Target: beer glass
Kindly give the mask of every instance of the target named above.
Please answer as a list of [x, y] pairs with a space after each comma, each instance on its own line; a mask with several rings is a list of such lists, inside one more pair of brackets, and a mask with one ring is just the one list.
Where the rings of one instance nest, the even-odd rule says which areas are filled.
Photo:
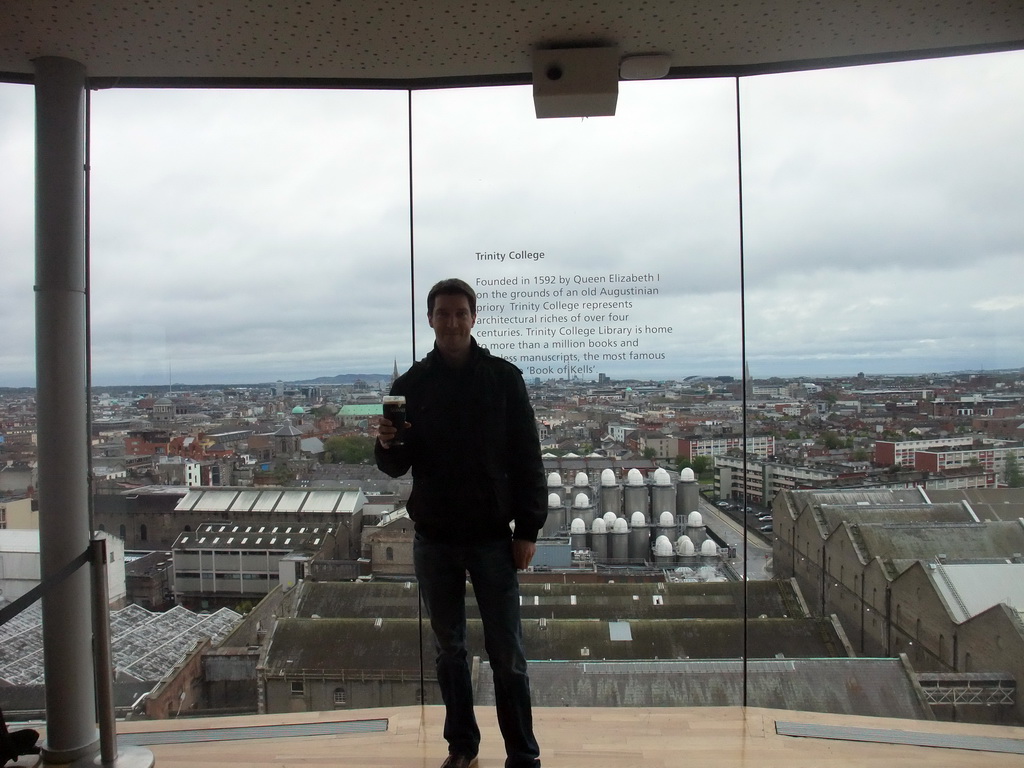
[[383, 416], [388, 419], [397, 430], [395, 436], [391, 442], [391, 445], [403, 445], [404, 430], [407, 417], [406, 401], [404, 396], [394, 396], [390, 395], [383, 397], [382, 401], [383, 407]]

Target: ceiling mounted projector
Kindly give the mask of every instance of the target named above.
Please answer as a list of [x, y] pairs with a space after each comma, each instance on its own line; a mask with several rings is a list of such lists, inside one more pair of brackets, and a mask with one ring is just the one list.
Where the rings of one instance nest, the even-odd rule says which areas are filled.
[[614, 115], [618, 96], [619, 62], [618, 48], [614, 46], [539, 50], [533, 53], [533, 92], [537, 118], [610, 116]]

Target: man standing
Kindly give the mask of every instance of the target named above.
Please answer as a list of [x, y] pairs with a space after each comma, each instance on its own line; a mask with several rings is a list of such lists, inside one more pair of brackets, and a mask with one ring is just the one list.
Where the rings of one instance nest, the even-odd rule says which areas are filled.
[[476, 764], [480, 735], [473, 708], [473, 692], [466, 645], [466, 573], [471, 579], [484, 630], [486, 653], [493, 672], [497, 717], [507, 753], [506, 768], [540, 768], [539, 749], [533, 730], [529, 683], [521, 631], [517, 569], [527, 568], [535, 552], [537, 535], [547, 515], [546, 486], [536, 425], [522, 375], [514, 365], [478, 346], [471, 334], [476, 318], [476, 292], [463, 280], [447, 279], [433, 285], [427, 296], [427, 318], [435, 334], [434, 350], [395, 381], [390, 393], [406, 397], [408, 416], [402, 445], [391, 445], [397, 430], [387, 419], [381, 419], [375, 451], [378, 468], [395, 478], [412, 469], [413, 485], [407, 509], [415, 524], [414, 563], [423, 603], [435, 637], [437, 677], [446, 709], [444, 732], [450, 754], [440, 768], [468, 768]]

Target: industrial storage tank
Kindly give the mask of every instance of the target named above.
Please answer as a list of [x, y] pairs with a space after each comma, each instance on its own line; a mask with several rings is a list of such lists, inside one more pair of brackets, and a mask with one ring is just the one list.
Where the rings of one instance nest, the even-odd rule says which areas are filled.
[[610, 468], [606, 468], [601, 472], [600, 487], [600, 511], [602, 514], [609, 511], [613, 512], [617, 515], [623, 511], [623, 494], [621, 485], [617, 481], [614, 471]]
[[649, 494], [642, 474], [638, 469], [634, 468], [628, 471], [624, 492], [624, 509], [628, 514], [638, 510], [644, 513], [645, 517], [650, 520], [651, 511]]
[[652, 475], [653, 482], [650, 489], [651, 499], [651, 512], [657, 514], [665, 510], [676, 510], [676, 490], [672, 483], [671, 477], [668, 471], [660, 467]]

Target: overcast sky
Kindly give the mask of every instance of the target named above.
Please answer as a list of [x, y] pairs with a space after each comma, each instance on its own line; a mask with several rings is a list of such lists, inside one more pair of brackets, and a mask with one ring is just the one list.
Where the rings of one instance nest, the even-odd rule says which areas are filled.
[[[92, 360], [94, 384], [240, 383], [303, 379], [341, 373], [388, 373], [413, 361], [410, 265], [408, 95], [402, 92], [106, 90], [92, 94]], [[1024, 52], [750, 78], [741, 80], [746, 350], [752, 376], [924, 372], [1024, 367]], [[431, 282], [458, 275], [485, 291], [526, 292], [513, 308], [510, 295], [481, 299], [480, 341], [515, 359], [528, 377], [558, 375], [566, 365], [583, 378], [636, 375], [660, 378], [741, 373], [740, 245], [735, 80], [622, 83], [615, 118], [536, 120], [529, 88], [460, 89], [412, 94], [416, 355], [421, 358], [433, 343], [423, 300]], [[33, 93], [29, 86], [0, 85], [0, 387], [34, 384]], [[656, 293], [615, 296], [616, 289], [639, 287]], [[587, 302], [619, 302], [618, 308], [583, 306]], [[551, 311], [523, 308], [554, 301]]]

